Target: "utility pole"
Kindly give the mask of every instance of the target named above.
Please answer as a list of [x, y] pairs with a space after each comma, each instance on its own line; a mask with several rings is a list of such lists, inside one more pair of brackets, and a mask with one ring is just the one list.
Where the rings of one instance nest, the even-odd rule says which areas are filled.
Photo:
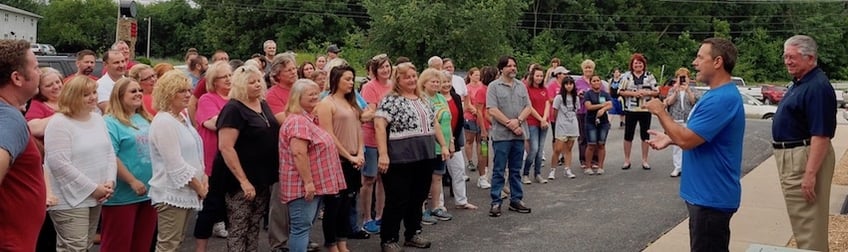
[[148, 23], [147, 26], [147, 40], [146, 44], [147, 44], [146, 52], [146, 56], [149, 60], [150, 56], [150, 45], [151, 31], [152, 17], [147, 17], [145, 18]]

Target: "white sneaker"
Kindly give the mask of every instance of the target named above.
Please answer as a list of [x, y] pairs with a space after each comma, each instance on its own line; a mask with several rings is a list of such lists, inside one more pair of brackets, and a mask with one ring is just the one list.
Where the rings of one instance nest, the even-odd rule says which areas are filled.
[[485, 175], [478, 178], [477, 186], [482, 189], [487, 189], [491, 188], [491, 185]]
[[582, 169], [584, 170], [584, 174], [587, 175], [593, 175], [596, 173], [591, 169], [585, 168], [587, 169]]
[[531, 184], [532, 182], [529, 176], [525, 175], [526, 176], [522, 176], [522, 183], [525, 184]]
[[678, 169], [676, 168], [671, 172], [670, 177], [676, 177], [680, 176], [681, 172], [681, 169]]
[[598, 169], [594, 172], [598, 175], [603, 175], [605, 172], [603, 168], [600, 168]]
[[576, 178], [576, 175], [572, 173], [571, 169], [569, 168], [565, 168], [565, 173], [567, 177], [572, 179]]
[[542, 161], [546, 161], [547, 160], [546, 157], [547, 156], [544, 150], [543, 150], [541, 154], [542, 156]]
[[229, 237], [228, 236], [228, 231], [226, 230], [225, 223], [223, 222], [218, 222], [213, 225], [213, 235], [223, 238]]
[[553, 168], [552, 168], [548, 176], [548, 179], [551, 180], [555, 180], [555, 170], [557, 169]]
[[548, 180], [543, 178], [542, 176], [537, 174], [535, 177], [536, 182], [539, 183], [545, 184], [548, 183]]

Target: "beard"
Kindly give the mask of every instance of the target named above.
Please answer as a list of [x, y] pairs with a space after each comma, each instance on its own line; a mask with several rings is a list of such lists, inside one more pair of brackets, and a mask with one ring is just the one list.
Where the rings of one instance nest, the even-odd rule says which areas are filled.
[[94, 70], [93, 67], [87, 67], [81, 71], [85, 75], [90, 75], [92, 74]]

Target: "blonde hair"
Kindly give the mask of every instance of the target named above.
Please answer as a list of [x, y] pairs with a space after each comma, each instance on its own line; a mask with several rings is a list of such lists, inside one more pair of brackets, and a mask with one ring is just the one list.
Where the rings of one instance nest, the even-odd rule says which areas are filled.
[[[417, 74], [415, 66], [411, 63], [407, 62], [408, 63], [402, 63], [397, 65], [393, 71], [392, 80], [394, 84], [392, 89], [392, 93], [397, 95], [401, 94], [399, 81], [402, 75], [406, 75], [409, 70], [411, 70]], [[420, 96], [421, 92], [417, 87], [415, 91], [415, 96]]]
[[206, 80], [205, 84], [207, 92], [211, 93], [215, 92], [215, 87], [214, 83], [219, 74], [224, 70], [228, 70], [232, 71], [231, 67], [228, 62], [222, 61], [218, 61], [213, 63], [206, 72], [204, 76]]
[[[445, 80], [444, 79], [444, 74], [439, 70], [432, 68], [426, 68], [419, 76], [417, 82], [417, 91], [421, 94], [427, 94], [425, 86], [431, 79], [438, 78], [440, 82], [438, 86], [441, 86], [441, 81]], [[438, 93], [438, 91], [435, 92]]]
[[256, 68], [256, 69], [260, 69], [261, 63], [256, 59], [249, 59], [244, 62], [243, 66], [252, 66]]
[[307, 79], [298, 79], [293, 85], [287, 105], [285, 110], [286, 114], [292, 114], [304, 112], [300, 102], [302, 98], [304, 93], [311, 88], [318, 89], [320, 88], [314, 81]]
[[54, 68], [50, 67], [42, 67], [41, 69], [40, 67], [41, 73], [39, 77], [39, 90], [37, 94], [33, 98], [35, 99], [43, 102], [49, 100], [43, 95], [42, 94], [42, 86], [44, 78], [54, 74], [58, 76], [60, 82], [63, 81], [64, 77], [61, 72], [60, 72]]
[[191, 90], [191, 85], [189, 79], [183, 71], [177, 70], [172, 70], [165, 73], [161, 78], [157, 80], [153, 93], [153, 102], [154, 108], [158, 111], [171, 111], [171, 104], [176, 96], [181, 92], [185, 90]]
[[140, 63], [135, 65], [129, 70], [129, 77], [136, 81], [141, 81], [140, 78], [140, 73], [145, 70], [152, 69], [150, 70], [154, 69], [148, 65]]
[[680, 76], [687, 76], [687, 78], [690, 74], [690, 71], [686, 68], [684, 67], [680, 67], [682, 68], [677, 69], [675, 73], [675, 76], [679, 77]]
[[237, 68], [233, 74], [231, 84], [231, 88], [229, 94], [229, 98], [237, 100], [242, 102], [246, 102], [249, 98], [248, 93], [248, 88], [250, 84], [248, 79], [253, 75], [257, 75], [262, 85], [261, 84], [260, 100], [264, 99], [267, 89], [267, 87], [262, 76], [262, 72], [257, 67], [250, 65], [245, 65]]
[[581, 69], [583, 68], [590, 67], [594, 69], [596, 65], [595, 62], [590, 59], [585, 59], [581, 64]]
[[[110, 95], [107, 110], [106, 108], [106, 113], [115, 117], [118, 121], [127, 126], [138, 129], [131, 121], [130, 118], [133, 112], [140, 115], [149, 122], [152, 121], [152, 117], [142, 105], [137, 107], [134, 111], [129, 111], [129, 108], [124, 104], [123, 99], [124, 94], [128, 91], [129, 86], [134, 83], [138, 84], [137, 80], [124, 77], [117, 81]], [[148, 68], [150, 66], [144, 65]], [[137, 69], [134, 66], [133, 69]]]
[[61, 113], [67, 116], [72, 117], [84, 111], [86, 106], [84, 99], [85, 96], [96, 92], [97, 84], [94, 80], [92, 80], [87, 76], [78, 75], [74, 77], [65, 84], [59, 96], [57, 113]]

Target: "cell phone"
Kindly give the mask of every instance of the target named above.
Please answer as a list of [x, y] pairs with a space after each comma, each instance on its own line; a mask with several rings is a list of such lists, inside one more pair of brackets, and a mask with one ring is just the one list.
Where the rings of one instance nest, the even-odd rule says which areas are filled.
[[684, 82], [685, 84], [685, 78], [684, 76], [680, 76], [679, 79], [679, 83], [683, 84]]

